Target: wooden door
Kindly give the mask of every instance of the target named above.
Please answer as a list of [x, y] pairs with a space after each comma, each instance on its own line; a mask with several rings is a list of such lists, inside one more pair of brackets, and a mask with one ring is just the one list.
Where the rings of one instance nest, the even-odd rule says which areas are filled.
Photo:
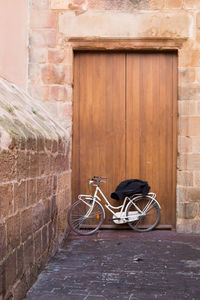
[[[74, 202], [79, 193], [89, 193], [88, 179], [95, 175], [101, 175], [108, 178], [107, 183], [100, 185], [106, 196], [110, 198], [110, 194], [123, 179], [137, 178], [148, 181], [152, 191], [157, 193], [157, 197], [162, 207], [160, 227], [175, 226], [175, 190], [176, 182], [175, 178], [176, 166], [176, 112], [177, 94], [176, 53], [147, 53], [80, 52], [75, 54], [74, 85], [73, 130], [73, 151], [72, 164], [73, 174], [72, 185]], [[104, 225], [115, 227], [110, 220], [111, 215], [108, 211]], [[111, 200], [112, 205], [119, 205], [117, 201]]]

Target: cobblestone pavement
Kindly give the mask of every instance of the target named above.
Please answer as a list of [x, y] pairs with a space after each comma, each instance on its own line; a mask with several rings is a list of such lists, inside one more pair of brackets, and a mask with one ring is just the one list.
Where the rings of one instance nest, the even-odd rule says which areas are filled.
[[178, 234], [174, 231], [154, 231], [147, 233], [138, 233], [127, 230], [120, 230], [112, 231], [103, 230], [89, 237], [81, 237], [70, 235], [63, 247], [49, 263], [27, 295], [26, 300], [109, 300], [113, 299], [117, 300], [154, 299], [181, 300], [186, 299], [193, 300], [200, 299], [200, 240], [198, 235]]

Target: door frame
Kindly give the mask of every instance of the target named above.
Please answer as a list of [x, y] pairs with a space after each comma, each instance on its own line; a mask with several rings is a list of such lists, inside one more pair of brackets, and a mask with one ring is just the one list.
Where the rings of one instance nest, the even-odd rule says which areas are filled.
[[[92, 52], [95, 51], [105, 51], [105, 52], [114, 50], [125, 51], [143, 51], [163, 52], [176, 51], [178, 56], [178, 52], [181, 48], [186, 39], [179, 39], [157, 38], [147, 38], [129, 39], [119, 38], [115, 39], [111, 38], [70, 38], [68, 42], [71, 42], [73, 53], [87, 50]], [[178, 133], [178, 96], [176, 101], [174, 101], [173, 106], [173, 142], [175, 150], [173, 156], [173, 172], [172, 176], [173, 186], [172, 188], [175, 201], [175, 209], [176, 211], [177, 204], [176, 190], [177, 182], [177, 155], [178, 151], [177, 147]], [[176, 95], [178, 95], [178, 74], [176, 71], [176, 76], [174, 77], [173, 82], [175, 86]], [[72, 179], [71, 188], [73, 193], [73, 184], [74, 180], [73, 167], [73, 154], [72, 156]], [[162, 226], [159, 228], [163, 229], [170, 228], [170, 226]], [[176, 212], [175, 210], [175, 224], [177, 221]], [[176, 69], [178, 72], [178, 65], [176, 65]], [[74, 122], [74, 113], [72, 118]], [[72, 141], [72, 148], [73, 146], [73, 139]], [[171, 225], [171, 229], [173, 228]], [[72, 124], [73, 127], [73, 121]]]

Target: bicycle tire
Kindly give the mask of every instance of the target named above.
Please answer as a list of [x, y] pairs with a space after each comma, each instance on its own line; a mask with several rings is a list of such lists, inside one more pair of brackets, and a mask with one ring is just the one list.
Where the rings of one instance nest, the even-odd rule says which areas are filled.
[[[104, 214], [101, 206], [96, 202], [94, 203], [94, 207], [92, 211], [92, 216], [91, 213], [88, 217], [84, 217], [88, 211], [89, 207], [87, 204], [82, 201], [78, 200], [73, 204], [69, 210], [68, 215], [68, 223], [72, 231], [78, 234], [83, 235], [90, 235], [96, 232], [100, 227], [102, 223], [104, 218]], [[90, 206], [93, 200], [88, 199], [84, 199], [85, 202], [89, 202], [88, 203]]]
[[[128, 225], [134, 230], [140, 232], [147, 232], [153, 230], [158, 224], [160, 220], [160, 208], [158, 204], [155, 200], [150, 197], [146, 196], [141, 196], [141, 197], [134, 200], [133, 201], [141, 210], [142, 211], [149, 202], [152, 201], [151, 206], [151, 208], [146, 215], [140, 218], [139, 220], [131, 222], [128, 222]], [[127, 212], [126, 216], [128, 217], [129, 213], [132, 211], [136, 211], [136, 209], [132, 202], [128, 203]], [[150, 215], [150, 211], [151, 209], [151, 213]]]

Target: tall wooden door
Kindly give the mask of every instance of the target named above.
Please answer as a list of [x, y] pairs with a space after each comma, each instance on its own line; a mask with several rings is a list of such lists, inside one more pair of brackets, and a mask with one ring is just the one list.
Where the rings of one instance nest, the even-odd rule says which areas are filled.
[[[113, 52], [79, 52], [75, 54], [74, 85], [73, 130], [73, 152], [72, 161], [73, 177], [72, 181], [73, 199], [76, 200], [79, 193], [89, 193], [88, 179], [95, 175], [107, 177], [107, 183], [100, 185], [106, 196], [110, 198], [110, 194], [120, 182], [126, 179], [137, 178], [148, 181], [152, 191], [156, 193], [162, 208], [160, 227], [175, 227], [175, 215], [176, 209], [175, 205], [176, 167], [176, 135], [177, 75], [177, 57], [175, 53], [151, 52], [140, 53], [134, 52], [125, 53]], [[111, 214], [108, 212], [104, 225], [111, 226]], [[110, 200], [113, 205], [120, 204], [115, 200]]]

